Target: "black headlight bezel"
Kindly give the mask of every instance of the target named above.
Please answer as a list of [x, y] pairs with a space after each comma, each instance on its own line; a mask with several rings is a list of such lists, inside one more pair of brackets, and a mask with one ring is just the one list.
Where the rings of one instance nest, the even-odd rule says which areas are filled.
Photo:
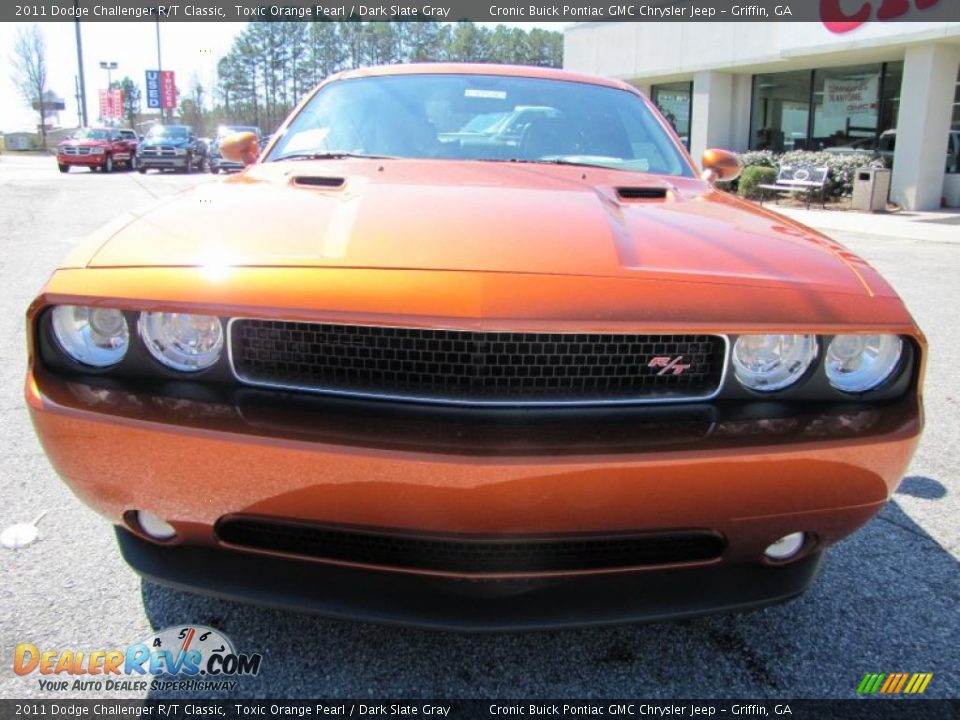
[[[158, 394], [184, 385], [241, 388], [249, 387], [235, 376], [230, 360], [230, 317], [219, 316], [224, 330], [224, 349], [216, 363], [205, 369], [186, 372], [167, 367], [151, 355], [136, 331], [139, 325], [140, 310], [121, 310], [131, 330], [130, 345], [124, 358], [114, 365], [102, 368], [88, 366], [74, 360], [64, 352], [54, 335], [51, 321], [52, 311], [55, 306], [51, 305], [36, 315], [36, 332], [38, 357], [45, 368], [54, 374], [77, 379], [93, 379], [114, 386], [130, 383], [141, 389], [147, 388]], [[725, 371], [718, 394], [708, 402], [755, 403], [804, 403], [815, 402], [836, 403], [892, 401], [901, 398], [917, 386], [920, 348], [910, 335], [900, 335], [903, 342], [903, 354], [896, 370], [880, 386], [861, 393], [844, 392], [832, 386], [827, 378], [824, 366], [826, 355], [824, 350], [835, 335], [815, 335], [820, 349], [816, 357], [799, 381], [784, 389], [770, 392], [755, 391], [745, 387], [737, 380], [732, 365], [732, 350], [740, 334], [726, 334], [728, 345]], [[666, 406], [684, 404], [680, 402], [664, 401], [656, 404]], [[430, 401], [424, 400], [421, 404], [428, 405]]]
[[[916, 385], [915, 377], [918, 365], [919, 349], [914, 339], [906, 335], [899, 335], [903, 344], [903, 351], [897, 367], [885, 381], [875, 388], [860, 393], [844, 392], [830, 384], [825, 371], [826, 354], [825, 349], [838, 333], [830, 334], [815, 334], [818, 345], [818, 352], [810, 366], [798, 381], [784, 389], [768, 392], [752, 390], [740, 384], [730, 366], [718, 397], [727, 400], [738, 400], [817, 401], [849, 402], [858, 400], [885, 401], [901, 397]], [[740, 335], [729, 335], [731, 350]], [[732, 363], [732, 359], [728, 359], [728, 365]]]
[[[226, 347], [217, 362], [205, 369], [186, 372], [178, 371], [166, 366], [152, 356], [142, 341], [138, 329], [140, 311], [121, 310], [130, 330], [130, 344], [125, 356], [120, 362], [105, 368], [92, 367], [76, 361], [63, 351], [55, 337], [51, 322], [53, 305], [40, 312], [37, 322], [38, 355], [45, 367], [56, 374], [72, 377], [96, 377], [139, 382], [189, 381], [220, 384], [235, 383], [227, 358]], [[225, 320], [221, 317], [221, 323], [225, 326]]]

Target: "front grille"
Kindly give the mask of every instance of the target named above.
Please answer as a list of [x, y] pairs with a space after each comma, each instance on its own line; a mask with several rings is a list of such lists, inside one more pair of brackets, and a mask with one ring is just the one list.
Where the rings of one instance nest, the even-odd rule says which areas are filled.
[[67, 155], [84, 156], [91, 154], [91, 147], [67, 147], [63, 149], [63, 154]]
[[719, 388], [726, 359], [726, 340], [715, 335], [648, 335], [481, 332], [342, 325], [263, 320], [239, 319], [230, 324], [231, 359], [237, 377], [248, 384], [391, 398], [460, 403], [521, 404], [590, 403], [700, 399], [712, 396]]
[[154, 147], [141, 148], [140, 154], [144, 156], [159, 157], [174, 157], [176, 154], [175, 148], [166, 146], [156, 146]]
[[304, 523], [256, 518], [230, 518], [217, 523], [217, 534], [222, 541], [235, 546], [320, 559], [400, 569], [468, 574], [571, 572], [707, 561], [721, 557], [726, 544], [720, 535], [706, 531], [684, 531], [657, 533], [612, 534], [596, 536], [574, 535], [554, 536], [455, 537], [340, 528]]

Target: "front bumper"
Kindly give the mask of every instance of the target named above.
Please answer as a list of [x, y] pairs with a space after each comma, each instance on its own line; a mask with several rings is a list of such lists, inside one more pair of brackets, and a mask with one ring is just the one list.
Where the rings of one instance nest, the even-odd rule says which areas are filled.
[[[65, 379], [38, 368], [27, 378], [27, 401], [36, 430], [56, 470], [82, 500], [120, 527], [139, 533], [128, 521], [131, 510], [146, 510], [174, 524], [178, 540], [160, 545], [123, 530], [120, 543], [130, 564], [147, 576], [178, 587], [332, 614], [449, 627], [513, 627], [652, 619], [750, 607], [786, 600], [802, 591], [814, 577], [818, 552], [872, 519], [898, 485], [922, 428], [918, 397], [866, 408], [815, 408], [798, 417], [752, 417], [714, 404], [624, 412], [563, 413], [469, 412], [343, 401], [246, 389], [197, 397], [152, 394], [178, 391], [176, 384], [142, 390]], [[725, 540], [721, 557], [682, 564], [504, 576], [419, 571], [231, 545], [218, 535], [217, 523], [236, 515], [375, 529], [488, 537], [700, 530], [716, 533]], [[800, 530], [814, 539], [795, 562], [780, 566], [764, 561], [763, 550], [775, 539]], [[406, 599], [383, 605], [367, 597], [376, 587]], [[467, 598], [443, 610], [450, 597]], [[557, 598], [569, 589], [576, 602]], [[503, 594], [517, 603], [507, 608]]]
[[225, 171], [236, 170], [238, 171], [243, 169], [244, 165], [242, 163], [225, 159], [221, 157], [211, 156], [209, 162], [211, 169], [217, 169]]
[[98, 167], [104, 163], [105, 159], [105, 153], [100, 154], [80, 155], [57, 155], [57, 162], [64, 165], [90, 167]]
[[187, 164], [187, 156], [166, 157], [138, 156], [137, 161], [138, 166], [150, 169], [161, 169], [184, 168]]
[[336, 618], [418, 626], [442, 630], [473, 631], [505, 631], [676, 619], [709, 613], [745, 611], [790, 600], [805, 591], [818, 575], [822, 554], [813, 552], [797, 562], [778, 567], [742, 564], [628, 573], [525, 579], [475, 580], [382, 572], [361, 568], [332, 566], [291, 559], [259, 556], [230, 550], [191, 546], [160, 547], [118, 527], [117, 536], [124, 559], [142, 576], [169, 587], [290, 610], [314, 613]]

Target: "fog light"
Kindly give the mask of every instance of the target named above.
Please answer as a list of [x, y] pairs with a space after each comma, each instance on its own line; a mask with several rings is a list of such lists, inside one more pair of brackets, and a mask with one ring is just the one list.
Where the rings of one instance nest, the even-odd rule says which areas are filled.
[[176, 531], [173, 526], [154, 514], [144, 511], [137, 511], [136, 515], [137, 523], [144, 532], [151, 537], [158, 540], [168, 540], [176, 536]]
[[806, 535], [802, 532], [795, 532], [782, 537], [767, 547], [765, 551], [766, 557], [772, 560], [779, 561], [783, 561], [792, 558], [801, 550], [805, 543]]

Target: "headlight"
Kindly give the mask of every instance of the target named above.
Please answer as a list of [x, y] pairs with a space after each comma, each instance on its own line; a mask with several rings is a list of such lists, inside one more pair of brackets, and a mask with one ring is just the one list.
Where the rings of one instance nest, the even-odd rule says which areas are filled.
[[222, 352], [224, 339], [220, 320], [215, 316], [198, 315], [181, 313], [143, 313], [139, 317], [139, 333], [150, 354], [163, 364], [176, 370], [189, 372], [205, 369], [216, 363]]
[[831, 386], [846, 392], [863, 392], [874, 388], [886, 381], [898, 366], [902, 353], [902, 339], [895, 335], [836, 335], [829, 344], [826, 356], [826, 374]]
[[776, 391], [790, 386], [801, 378], [814, 360], [817, 353], [817, 344], [814, 335], [745, 335], [738, 338], [733, 351], [733, 363], [736, 377], [741, 384], [750, 389], [763, 392]]
[[65, 353], [78, 362], [95, 367], [105, 367], [113, 365], [123, 359], [129, 346], [129, 334], [126, 321], [121, 311], [115, 309], [80, 306], [56, 306], [52, 313], [52, 325], [55, 337]]
[[104, 148], [100, 147], [92, 147], [90, 151], [91, 154], [103, 154], [104, 152]]

